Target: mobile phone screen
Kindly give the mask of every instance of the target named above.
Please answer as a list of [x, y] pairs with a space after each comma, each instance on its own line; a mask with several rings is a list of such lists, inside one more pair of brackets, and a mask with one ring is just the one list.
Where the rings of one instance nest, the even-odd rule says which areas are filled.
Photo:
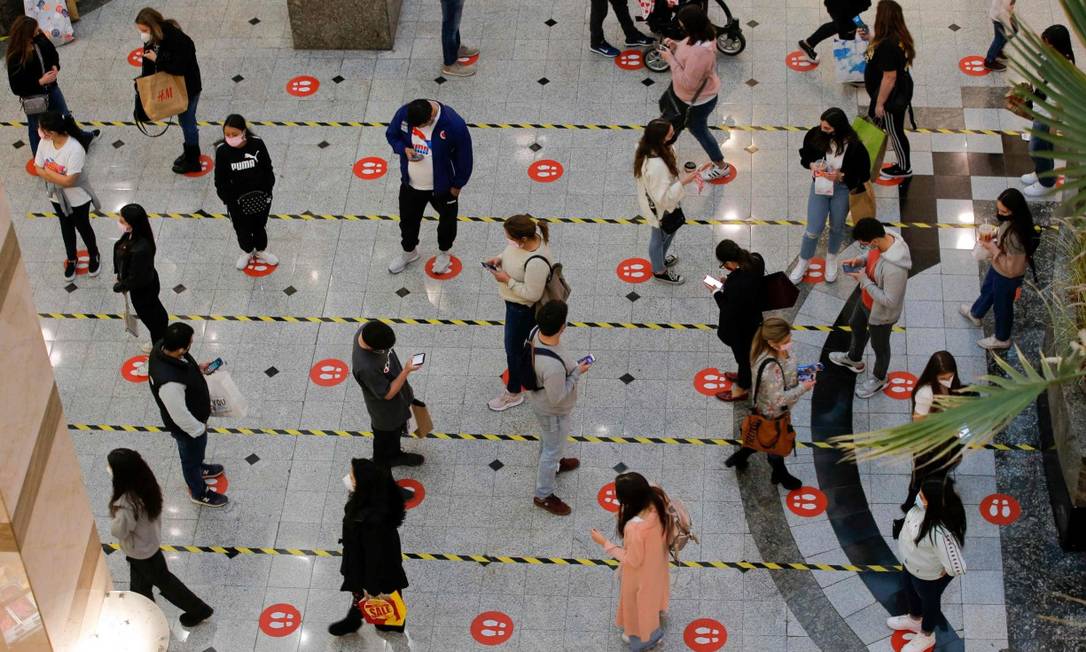
[[209, 363], [207, 368], [206, 373], [210, 374], [217, 370], [224, 364], [221, 357], [216, 359]]
[[497, 267], [485, 261], [481, 261], [481, 265], [485, 268], [492, 271], [496, 271]]
[[425, 353], [418, 353], [413, 356], [411, 360], [411, 364], [415, 366], [420, 366], [424, 364], [425, 358]]
[[714, 289], [720, 289], [723, 285], [721, 281], [711, 275], [708, 274], [704, 277], [703, 282], [705, 285]]
[[593, 355], [589, 354], [577, 361], [581, 364], [592, 364], [596, 361]]

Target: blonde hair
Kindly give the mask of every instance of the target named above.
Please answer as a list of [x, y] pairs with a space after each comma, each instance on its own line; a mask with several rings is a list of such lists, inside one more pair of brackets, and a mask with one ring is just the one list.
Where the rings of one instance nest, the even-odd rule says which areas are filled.
[[756, 333], [753, 341], [750, 356], [752, 366], [757, 359], [767, 352], [772, 353], [771, 343], [778, 343], [788, 338], [791, 334], [791, 326], [786, 320], [776, 317], [771, 317], [764, 320]]

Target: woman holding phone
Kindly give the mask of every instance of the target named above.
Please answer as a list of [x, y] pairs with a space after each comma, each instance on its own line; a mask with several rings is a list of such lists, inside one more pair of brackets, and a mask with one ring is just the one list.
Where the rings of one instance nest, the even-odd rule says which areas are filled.
[[717, 244], [715, 253], [721, 268], [725, 273], [718, 288], [714, 283], [713, 297], [720, 310], [717, 333], [720, 340], [730, 347], [737, 364], [737, 374], [724, 373], [726, 378], [732, 381], [731, 389], [720, 392], [716, 396], [720, 401], [733, 402], [746, 399], [751, 385], [750, 351], [755, 336], [762, 323], [763, 280], [765, 268], [764, 260], [760, 254], [748, 252], [733, 241], [726, 239]]

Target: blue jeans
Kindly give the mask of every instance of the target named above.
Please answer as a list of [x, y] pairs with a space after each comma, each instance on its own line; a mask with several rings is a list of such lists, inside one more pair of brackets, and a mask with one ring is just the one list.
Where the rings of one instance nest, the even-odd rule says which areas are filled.
[[801, 244], [800, 259], [808, 260], [814, 255], [817, 244], [829, 216], [830, 227], [827, 254], [837, 255], [844, 237], [844, 229], [849, 210], [849, 188], [843, 183], [833, 183], [833, 196], [818, 195], [815, 191], [815, 185], [812, 181], [809, 192], [806, 230]]
[[506, 301], [506, 311], [504, 331], [504, 345], [507, 357], [508, 381], [506, 388], [510, 393], [518, 393], [522, 391], [522, 381], [525, 373], [531, 373], [530, 369], [521, 369], [521, 354], [524, 344], [535, 325], [534, 311], [532, 307], [517, 303]]
[[200, 498], [209, 490], [202, 476], [203, 470], [205, 466], [204, 459], [207, 442], [207, 433], [194, 438], [185, 433], [171, 433], [177, 443], [183, 476], [193, 498]]
[[665, 234], [659, 227], [652, 227], [649, 244], [649, 256], [654, 274], [663, 274], [666, 270], [665, 259], [669, 248], [676, 232], [669, 234]]
[[189, 102], [187, 110], [178, 116], [178, 121], [182, 130], [185, 145], [199, 146], [199, 133], [196, 118], [196, 111], [200, 94], [198, 93], [189, 98]]
[[1034, 120], [1032, 125], [1029, 149], [1036, 173], [1042, 186], [1048, 188], [1054, 187], [1057, 181], [1056, 177], [1045, 177], [1044, 174], [1052, 171], [1055, 167], [1055, 161], [1051, 158], [1034, 156], [1034, 152], [1049, 152], [1053, 150], [1053, 144], [1041, 138], [1038, 134], [1049, 134], [1049, 129], [1043, 124]]
[[635, 635], [630, 636], [629, 648], [630, 652], [641, 652], [654, 646], [663, 638], [663, 627], [662, 625], [650, 634], [650, 638], [646, 641], [642, 641]]
[[441, 0], [442, 18], [441, 34], [443, 58], [444, 65], [448, 66], [456, 63], [461, 42], [459, 28], [463, 10], [464, 0]]
[[724, 156], [717, 142], [710, 131], [708, 124], [708, 120], [719, 99], [715, 97], [708, 102], [690, 107], [689, 118], [687, 126], [690, 132], [702, 147], [712, 162], [717, 163], [724, 161]]
[[1009, 341], [1012, 332], [1014, 299], [1017, 289], [1023, 284], [1023, 277], [1008, 278], [999, 273], [993, 268], [989, 268], [982, 285], [980, 295], [974, 303], [970, 310], [971, 314], [978, 319], [983, 318], [990, 308], [994, 308], [995, 328], [994, 336], [1001, 341]]
[[1005, 28], [1001, 21], [992, 21], [994, 29], [994, 37], [985, 58], [985, 62], [989, 64], [993, 63], [1002, 53], [1005, 45], [1007, 41]]
[[535, 496], [542, 500], [555, 493], [556, 489], [556, 478], [565, 440], [568, 435], [572, 434], [570, 415], [549, 415], [540, 413], [533, 404], [533, 409], [540, 426], [540, 439], [541, 445], [539, 458]]
[[[66, 117], [70, 115], [65, 99], [60, 89], [58, 84], [54, 84], [48, 88], [49, 101], [49, 110], [57, 112]], [[27, 116], [28, 128], [28, 135], [33, 154], [35, 154], [40, 140], [38, 133], [38, 115]], [[83, 131], [78, 140], [86, 140], [92, 136], [89, 132]]]

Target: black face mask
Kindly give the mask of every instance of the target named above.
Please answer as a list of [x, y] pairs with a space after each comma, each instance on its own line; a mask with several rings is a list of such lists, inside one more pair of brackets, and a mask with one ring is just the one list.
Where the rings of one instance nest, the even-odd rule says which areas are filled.
[[998, 221], [1003, 222], [1009, 221], [1013, 218], [1012, 217], [1011, 215], [1003, 215], [997, 212], [996, 215]]

